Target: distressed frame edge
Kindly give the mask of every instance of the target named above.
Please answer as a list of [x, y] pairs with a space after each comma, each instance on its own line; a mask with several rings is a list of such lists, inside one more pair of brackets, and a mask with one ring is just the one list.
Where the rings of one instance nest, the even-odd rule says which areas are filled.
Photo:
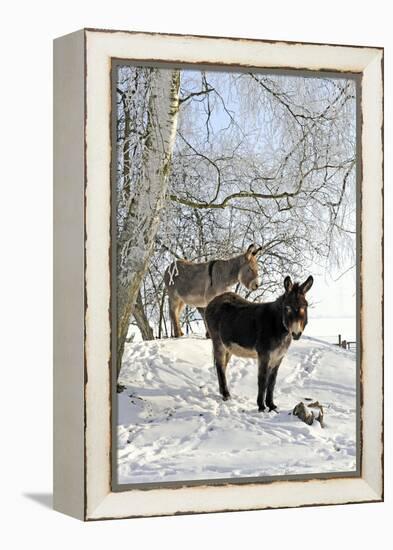
[[85, 159], [84, 143], [85, 137], [85, 66], [84, 62], [85, 32], [81, 30], [53, 40], [53, 132], [54, 136], [53, 151], [53, 214], [54, 220], [53, 235], [54, 275], [53, 298], [53, 338], [54, 342], [53, 359], [53, 506], [55, 510], [83, 520], [86, 516], [85, 487], [84, 378], [84, 294], [85, 290], [84, 261], [84, 205]]
[[83, 30], [90, 33], [122, 33], [128, 35], [135, 35], [140, 34], [150, 36], [163, 36], [181, 38], [222, 40], [239, 41], [243, 41], [253, 43], [280, 44], [291, 45], [324, 46], [333, 47], [363, 49], [379, 50], [384, 51], [384, 46], [374, 45], [368, 45], [348, 44], [324, 42], [319, 42], [301, 41], [281, 39], [268, 39], [248, 37], [230, 36], [208, 35], [173, 33], [154, 31], [147, 31], [123, 29], [112, 29], [89, 27], [85, 27]]
[[[384, 51], [379, 49], [364, 69], [362, 74], [361, 95], [362, 106], [361, 110], [362, 126], [361, 142], [362, 152], [361, 199], [363, 212], [367, 214], [361, 218], [361, 247], [360, 262], [361, 274], [365, 281], [362, 285], [361, 310], [368, 322], [362, 324], [361, 340], [362, 346], [361, 352], [362, 402], [362, 444], [365, 448], [362, 460], [362, 473], [383, 502], [384, 496]], [[377, 370], [373, 371], [372, 343], [375, 337]], [[371, 448], [370, 437], [364, 437], [366, 431], [375, 434], [375, 447]], [[373, 388], [367, 379], [372, 375], [378, 378], [378, 384]], [[369, 211], [376, 213], [377, 223]], [[375, 454], [371, 461], [371, 453]], [[379, 399], [379, 406], [375, 405]], [[366, 253], [363, 258], [364, 249]], [[365, 341], [368, 345], [364, 346]]]
[[[106, 508], [105, 501], [108, 501], [112, 495], [116, 494], [109, 491], [99, 504], [91, 509], [86, 511], [85, 519], [89, 520], [122, 517], [138, 517], [152, 515], [172, 515], [175, 513], [193, 513], [193, 510], [163, 513], [158, 513], [130, 515], [119, 515], [115, 516], [111, 515], [106, 515]], [[382, 462], [381, 464], [380, 476], [377, 475], [377, 479], [381, 479], [381, 484], [375, 485], [374, 483], [371, 485], [367, 483], [364, 478], [359, 478], [358, 480], [364, 489], [369, 489], [369, 495], [366, 502], [370, 502], [381, 501], [383, 498], [383, 473]], [[305, 506], [331, 504], [341, 504], [338, 501], [326, 503], [324, 500], [320, 502], [315, 503], [300, 504], [300, 506]], [[381, 59], [382, 64], [383, 62], [383, 51], [379, 48], [374, 48], [374, 59], [379, 56]], [[266, 505], [262, 505], [255, 508], [245, 508], [248, 509], [279, 508], [286, 507], [288, 506], [276, 505], [272, 506]], [[345, 503], [356, 502], [365, 502], [361, 499], [357, 499]], [[211, 512], [226, 511], [223, 509], [216, 509], [207, 511]], [[381, 185], [381, 191], [383, 188], [383, 176], [382, 174]], [[194, 513], [203, 513], [204, 510], [194, 511]], [[382, 109], [380, 110], [381, 118], [381, 122], [383, 122], [382, 115]], [[380, 271], [381, 264], [379, 264], [376, 269]], [[383, 144], [381, 140], [381, 150], [383, 153]], [[381, 455], [383, 458], [383, 444], [381, 450]], [[382, 71], [380, 74], [380, 80], [382, 83]], [[383, 287], [382, 289], [381, 300], [383, 300]], [[126, 493], [131, 492], [135, 493], [135, 489], [131, 491], [126, 491]], [[165, 491], [165, 489], [158, 489], [159, 492]], [[232, 510], [240, 510], [240, 508], [229, 509]], [[370, 50], [373, 48], [365, 47], [366, 49]], [[382, 90], [382, 96], [381, 101], [383, 97], [383, 88]], [[383, 343], [383, 337], [380, 342]], [[303, 484], [308, 482], [299, 482]], [[173, 489], [179, 492], [179, 489]], [[136, 33], [139, 35], [144, 33]], [[260, 43], [264, 41], [256, 41]], [[227, 39], [230, 40], [237, 40], [235, 39]], [[213, 489], [210, 486], [209, 490]], [[190, 489], [195, 491], [195, 488]], [[296, 44], [301, 45], [301, 43], [297, 43]], [[346, 48], [351, 48], [349, 47], [343, 46]], [[363, 68], [366, 69], [368, 65]], [[283, 483], [278, 481], [276, 483]], [[290, 507], [294, 506], [292, 503]]]
[[[212, 504], [208, 502], [206, 491], [217, 497], [218, 493], [230, 489], [239, 489], [238, 493], [240, 501], [242, 496], [240, 491], [246, 487], [248, 491], [259, 491], [260, 484], [248, 484], [244, 486], [234, 486], [229, 484], [225, 487], [199, 486], [166, 490], [161, 488], [147, 491], [137, 490], [131, 490], [120, 493], [109, 493], [96, 508], [85, 517], [86, 521], [93, 521], [107, 519], [123, 519], [180, 515], [250, 511], [274, 509], [299, 508], [383, 502], [383, 496], [362, 478], [343, 478], [339, 480], [335, 479], [296, 481], [274, 481], [267, 485], [274, 491], [279, 486], [280, 491], [293, 490], [293, 484], [297, 482], [302, 488], [302, 502], [295, 502], [293, 494], [287, 503], [277, 501], [253, 503], [243, 503], [233, 506]], [[131, 512], [120, 512], [115, 515], [113, 513], [113, 507], [118, 505], [114, 502], [118, 495], [124, 495], [129, 492], [139, 492], [143, 503], [143, 496], [148, 497], [143, 504], [150, 507], [150, 511], [139, 511], [137, 507]], [[163, 490], [168, 494], [167, 510], [163, 510], [159, 505], [158, 509], [155, 501]], [[347, 484], [352, 496], [346, 495], [343, 490], [339, 496], [339, 489], [343, 489], [342, 483]], [[174, 501], [188, 500], [189, 505], [179, 507]], [[190, 491], [198, 493], [196, 498], [190, 498]], [[315, 489], [321, 493], [320, 498], [315, 498]]]

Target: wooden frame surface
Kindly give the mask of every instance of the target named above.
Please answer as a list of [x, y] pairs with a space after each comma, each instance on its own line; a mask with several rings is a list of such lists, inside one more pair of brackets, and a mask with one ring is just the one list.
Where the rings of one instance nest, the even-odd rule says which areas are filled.
[[[55, 329], [54, 463], [55, 508], [84, 520], [240, 510], [379, 501], [383, 499], [383, 238], [383, 52], [381, 48], [277, 42], [254, 40], [104, 31], [85, 29], [55, 41]], [[362, 153], [361, 180], [360, 269], [362, 281], [361, 314], [368, 323], [362, 323], [361, 343], [362, 413], [361, 430], [362, 457], [360, 477], [306, 480], [279, 480], [261, 483], [186, 486], [167, 488], [134, 489], [120, 492], [111, 491], [111, 324], [110, 320], [111, 196], [110, 190], [111, 142], [111, 64], [113, 59], [129, 59], [145, 61], [279, 69], [354, 73], [361, 76], [361, 143]]]

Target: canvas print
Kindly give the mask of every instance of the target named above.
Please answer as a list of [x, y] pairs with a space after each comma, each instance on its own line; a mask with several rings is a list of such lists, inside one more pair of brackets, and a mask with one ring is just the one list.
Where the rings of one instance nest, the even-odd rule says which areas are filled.
[[113, 484], [119, 490], [135, 485], [263, 480], [358, 475], [360, 450], [358, 433], [360, 416], [358, 247], [357, 242], [359, 155], [359, 83], [352, 75], [248, 70], [194, 66], [175, 67], [122, 61], [112, 63], [112, 370]]

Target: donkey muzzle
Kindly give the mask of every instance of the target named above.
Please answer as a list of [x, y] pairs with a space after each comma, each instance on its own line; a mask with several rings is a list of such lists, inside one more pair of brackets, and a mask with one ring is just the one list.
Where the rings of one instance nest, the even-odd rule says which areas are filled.
[[260, 285], [260, 281], [261, 280], [257, 279], [253, 281], [252, 282], [250, 286], [250, 289], [253, 290], [257, 290]]
[[290, 329], [292, 337], [295, 339], [293, 340], [299, 340], [303, 332], [304, 328], [304, 326], [302, 322], [298, 320], [292, 322]]

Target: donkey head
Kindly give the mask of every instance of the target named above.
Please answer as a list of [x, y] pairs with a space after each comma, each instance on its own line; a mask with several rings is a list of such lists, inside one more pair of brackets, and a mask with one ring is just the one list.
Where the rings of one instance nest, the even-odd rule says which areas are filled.
[[260, 283], [258, 273], [258, 267], [257, 256], [260, 251], [262, 247], [257, 247], [254, 243], [248, 247], [248, 248], [244, 255], [244, 262], [241, 267], [239, 271], [238, 279], [240, 283], [250, 290], [255, 290], [259, 287]]
[[284, 326], [296, 341], [297, 339], [298, 341], [307, 323], [307, 310], [308, 304], [305, 295], [309, 290], [313, 284], [313, 277], [310, 275], [303, 284], [296, 283], [292, 283], [291, 279], [288, 275], [284, 281], [285, 293], [283, 297], [283, 303], [282, 318]]

